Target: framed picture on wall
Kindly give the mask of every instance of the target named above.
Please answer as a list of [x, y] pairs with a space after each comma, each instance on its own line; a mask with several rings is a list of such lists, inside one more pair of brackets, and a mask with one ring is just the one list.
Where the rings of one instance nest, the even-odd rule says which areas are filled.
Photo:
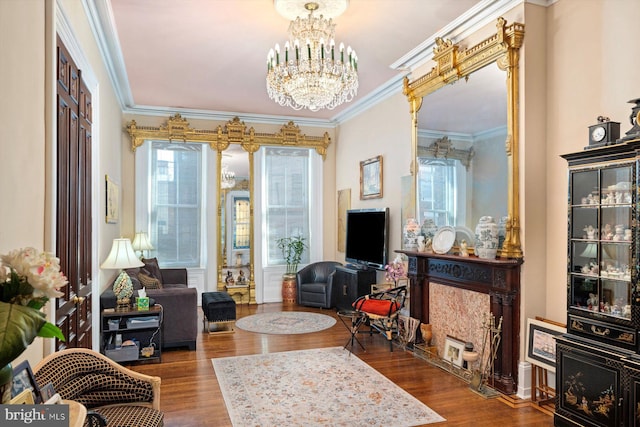
[[106, 186], [106, 223], [117, 223], [119, 214], [119, 189], [117, 184], [105, 174]]
[[528, 362], [546, 369], [550, 372], [555, 372], [556, 354], [556, 348], [555, 337], [566, 332], [566, 328], [541, 320], [529, 318], [527, 321], [527, 351], [525, 359]]
[[383, 180], [382, 167], [382, 156], [380, 155], [360, 162], [360, 200], [377, 198], [381, 198], [383, 193], [382, 180]]

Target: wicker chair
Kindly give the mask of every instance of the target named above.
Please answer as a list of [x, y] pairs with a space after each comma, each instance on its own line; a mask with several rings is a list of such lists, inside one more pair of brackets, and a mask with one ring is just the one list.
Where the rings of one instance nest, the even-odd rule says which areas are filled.
[[[75, 348], [60, 351], [47, 356], [34, 369], [34, 375], [38, 384], [52, 383], [55, 390], [64, 399], [77, 401], [87, 407], [90, 413], [95, 413], [104, 418], [107, 426], [132, 427], [156, 427], [163, 426], [164, 415], [160, 410], [160, 378], [135, 372], [118, 364], [100, 353], [87, 349]], [[95, 425], [95, 419], [89, 416], [84, 426]]]
[[354, 309], [364, 314], [366, 319], [365, 322], [371, 327], [370, 332], [376, 330], [385, 336], [389, 343], [390, 347], [390, 351], [393, 351], [393, 335], [398, 333], [398, 316], [405, 303], [407, 288], [406, 286], [401, 286], [391, 289], [362, 296], [357, 299], [353, 304]]

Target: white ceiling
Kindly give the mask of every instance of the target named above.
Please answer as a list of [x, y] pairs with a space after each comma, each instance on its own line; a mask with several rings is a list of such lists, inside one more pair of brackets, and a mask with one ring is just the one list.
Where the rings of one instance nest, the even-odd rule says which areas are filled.
[[425, 41], [433, 42], [436, 35], [441, 35], [451, 22], [480, 9], [494, 8], [514, 0], [350, 0], [347, 10], [334, 20], [336, 24], [336, 44], [343, 42], [356, 50], [359, 60], [359, 91], [355, 101], [332, 110], [313, 112], [282, 107], [267, 97], [265, 82], [267, 53], [277, 42], [282, 46], [287, 38], [288, 21], [276, 11], [272, 0], [85, 0], [94, 10], [94, 27], [106, 46], [105, 53], [125, 111], [189, 111], [200, 114], [227, 113], [238, 116], [300, 118], [329, 123], [392, 85], [399, 86], [406, 71], [390, 67]]

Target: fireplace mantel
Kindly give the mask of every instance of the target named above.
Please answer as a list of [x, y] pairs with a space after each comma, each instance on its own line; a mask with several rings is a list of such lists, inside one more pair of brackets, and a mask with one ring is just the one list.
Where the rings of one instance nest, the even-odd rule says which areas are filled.
[[490, 310], [497, 320], [502, 316], [502, 339], [494, 367], [493, 387], [506, 394], [515, 394], [517, 390], [517, 378], [519, 354], [520, 294], [520, 269], [523, 259], [505, 259], [487, 260], [472, 256], [466, 257], [400, 250], [395, 251], [404, 254], [408, 257], [408, 274], [410, 281], [410, 316], [429, 324], [429, 292], [430, 282], [487, 294], [490, 296]]

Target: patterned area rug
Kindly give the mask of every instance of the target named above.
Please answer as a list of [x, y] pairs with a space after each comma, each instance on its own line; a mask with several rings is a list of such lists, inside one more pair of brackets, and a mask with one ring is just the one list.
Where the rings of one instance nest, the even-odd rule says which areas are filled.
[[272, 313], [261, 313], [241, 318], [236, 322], [236, 326], [241, 329], [252, 332], [267, 334], [300, 334], [320, 331], [331, 327], [337, 322], [332, 316], [309, 312], [274, 312]]
[[442, 417], [354, 355], [340, 347], [211, 359], [233, 427], [256, 426], [413, 426], [445, 421]]

